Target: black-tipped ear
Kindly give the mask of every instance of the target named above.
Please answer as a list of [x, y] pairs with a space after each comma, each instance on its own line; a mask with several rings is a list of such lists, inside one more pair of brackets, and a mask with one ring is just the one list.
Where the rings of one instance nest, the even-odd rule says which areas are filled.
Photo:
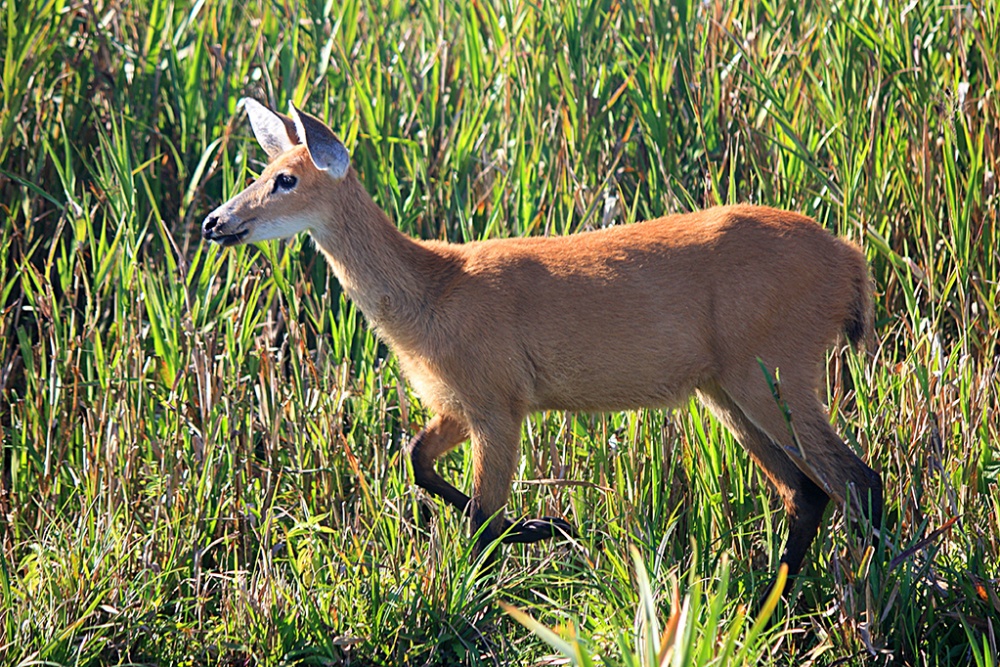
[[271, 159], [288, 150], [300, 142], [296, 132], [296, 126], [292, 119], [282, 114], [273, 111], [251, 98], [242, 98], [239, 104], [244, 107], [247, 112], [254, 134], [259, 143]]
[[295, 124], [297, 134], [304, 142], [316, 167], [321, 170], [325, 171], [335, 179], [341, 179], [347, 174], [350, 164], [350, 156], [345, 146], [325, 124], [317, 118], [290, 105], [290, 112]]

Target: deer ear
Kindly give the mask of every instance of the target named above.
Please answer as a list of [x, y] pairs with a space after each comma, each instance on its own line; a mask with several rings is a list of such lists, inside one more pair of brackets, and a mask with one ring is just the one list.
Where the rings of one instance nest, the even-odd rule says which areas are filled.
[[271, 159], [290, 149], [300, 142], [295, 130], [295, 123], [291, 118], [272, 111], [252, 98], [242, 98], [239, 105], [244, 107], [247, 112], [253, 132], [259, 143]]
[[295, 124], [296, 132], [306, 146], [314, 164], [317, 168], [326, 172], [335, 179], [341, 179], [347, 174], [350, 164], [350, 156], [345, 146], [325, 124], [317, 118], [290, 105], [290, 113]]

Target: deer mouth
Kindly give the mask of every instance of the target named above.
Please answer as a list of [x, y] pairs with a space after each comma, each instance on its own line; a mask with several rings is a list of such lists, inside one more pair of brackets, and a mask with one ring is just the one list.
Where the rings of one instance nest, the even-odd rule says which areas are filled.
[[245, 237], [249, 234], [249, 230], [244, 230], [237, 233], [213, 236], [209, 240], [222, 246], [227, 247], [240, 244]]
[[221, 233], [218, 227], [223, 227], [226, 225], [218, 225], [218, 219], [213, 216], [206, 220], [202, 233], [204, 239], [222, 246], [227, 247], [242, 243], [244, 238], [250, 233], [249, 224], [256, 218], [251, 218], [243, 222], [238, 230], [232, 233]]

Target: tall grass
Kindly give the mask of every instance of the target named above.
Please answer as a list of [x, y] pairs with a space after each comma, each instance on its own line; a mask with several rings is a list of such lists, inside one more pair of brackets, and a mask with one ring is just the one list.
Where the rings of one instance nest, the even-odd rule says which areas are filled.
[[[671, 659], [718, 665], [730, 640], [745, 664], [996, 664], [1000, 595], [1000, 459], [997, 166], [1000, 149], [1000, 12], [995, 4], [848, 0], [836, 3], [570, 2], [219, 2], [0, 0], [0, 331], [3, 455], [0, 495], [0, 658], [4, 664], [537, 664], [553, 649], [506, 614], [500, 602], [511, 603], [613, 665], [637, 659], [627, 638], [672, 613], [675, 581], [690, 631]], [[479, 578], [461, 517], [414, 489], [400, 446], [429, 417], [307, 240], [222, 251], [200, 244], [199, 219], [260, 171], [262, 157], [235, 105], [246, 94], [282, 108], [293, 100], [337, 127], [368, 190], [406, 233], [450, 240], [565, 233], [727, 202], [750, 201], [800, 210], [865, 246], [877, 286], [878, 348], [870, 361], [845, 353], [832, 355], [829, 398], [838, 429], [882, 474], [889, 494], [884, 540], [849, 530], [834, 512], [771, 628], [755, 638], [742, 614], [776, 569], [784, 518], [763, 479], [733, 439], [701, 410], [603, 415], [536, 414], [525, 426], [523, 463], [510, 512], [563, 514], [580, 528], [578, 540], [509, 550], [501, 571]], [[470, 459], [461, 449], [443, 462], [444, 473], [468, 487]]]

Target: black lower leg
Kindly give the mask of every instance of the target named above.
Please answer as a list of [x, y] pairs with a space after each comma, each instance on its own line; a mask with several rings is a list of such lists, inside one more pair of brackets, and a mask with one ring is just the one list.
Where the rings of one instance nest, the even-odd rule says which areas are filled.
[[858, 493], [862, 512], [867, 518], [875, 530], [880, 529], [883, 510], [883, 485], [880, 475], [858, 459], [857, 464], [859, 469], [855, 477], [855, 487]]
[[[808, 550], [818, 532], [829, 498], [817, 485], [804, 475], [801, 476], [799, 487], [794, 496], [788, 504], [789, 520], [789, 528], [785, 548], [780, 561], [787, 564], [790, 576], [798, 573]], [[790, 585], [786, 585], [786, 591]]]
[[503, 543], [532, 543], [557, 537], [562, 534], [575, 537], [575, 529], [566, 521], [556, 517], [543, 517], [538, 519], [525, 519], [514, 523], [507, 521], [505, 526], [511, 530], [505, 531]]
[[[799, 489], [786, 505], [788, 513], [789, 530], [784, 550], [779, 560], [788, 566], [788, 575], [781, 595], [785, 595], [792, 589], [792, 576], [798, 574], [807, 552], [819, 529], [829, 498], [819, 487], [804, 475], [801, 475]], [[762, 591], [756, 602], [756, 610], [761, 609], [773, 590], [777, 580], [772, 578]]]
[[434, 469], [432, 465], [422, 468], [414, 465], [414, 480], [416, 484], [428, 492], [441, 498], [449, 504], [466, 513], [470, 502], [470, 498], [442, 478]]
[[[500, 536], [502, 544], [531, 543], [551, 539], [560, 535], [575, 536], [575, 530], [567, 521], [556, 517], [543, 517], [539, 519], [530, 519], [513, 522], [507, 519], [503, 519], [503, 529], [498, 532], [490, 525], [480, 532], [480, 528], [490, 522], [491, 518], [477, 508], [472, 508], [470, 512], [473, 534], [479, 533], [473, 552], [473, 558], [477, 558], [484, 550]], [[495, 560], [499, 547], [496, 547], [490, 557], [490, 561]]]
[[[472, 561], [476, 560], [499, 536], [493, 527], [490, 516], [486, 515], [473, 500], [467, 507], [471, 521], [471, 527], [473, 535], [478, 534], [472, 553]], [[484, 562], [488, 567], [497, 561], [500, 545], [496, 545]]]
[[428, 492], [441, 498], [464, 513], [468, 511], [470, 498], [451, 484], [444, 480], [434, 467], [434, 460], [430, 458], [424, 453], [423, 440], [427, 432], [423, 431], [415, 437], [408, 447], [415, 483]]

